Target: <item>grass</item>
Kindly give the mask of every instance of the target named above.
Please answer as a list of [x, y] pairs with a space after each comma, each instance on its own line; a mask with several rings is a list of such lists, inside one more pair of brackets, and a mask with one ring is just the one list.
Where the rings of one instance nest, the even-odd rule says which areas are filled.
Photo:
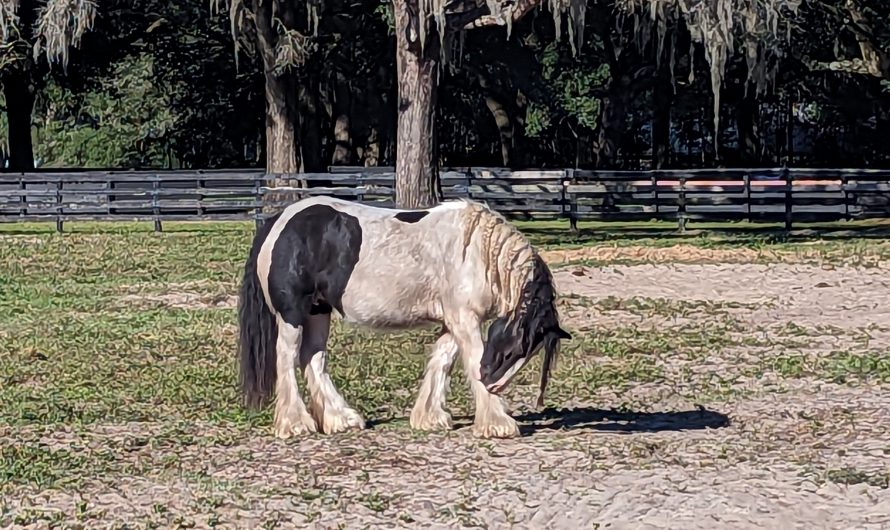
[[874, 380], [884, 383], [890, 383], [890, 359], [885, 351], [857, 351], [844, 350], [840, 351], [832, 351], [827, 355], [816, 357], [800, 354], [789, 354], [775, 359], [773, 366], [775, 371], [785, 377], [795, 378], [806, 377], [820, 377], [836, 383], [849, 383], [865, 380]]
[[[250, 414], [241, 407], [236, 385], [236, 314], [228, 298], [235, 296], [253, 231], [251, 223], [171, 224], [164, 233], [152, 233], [150, 225], [70, 224], [70, 232], [60, 235], [43, 225], [0, 226], [0, 492], [21, 488], [77, 490], [96, 480], [112, 483], [120, 477], [167, 477], [215, 484], [213, 491], [233, 488], [211, 477], [202, 460], [186, 461], [184, 453], [238, 448], [269, 433], [270, 410]], [[647, 384], [667, 385], [690, 399], [738, 399], [737, 380], [770, 372], [785, 378], [819, 378], [844, 384], [865, 381], [890, 382], [890, 367], [885, 352], [867, 346], [868, 330], [861, 331], [863, 346], [819, 356], [808, 354], [808, 342], [840, 331], [787, 324], [766, 334], [748, 332], [735, 313], [759, 311], [766, 305], [658, 299], [608, 297], [594, 300], [568, 295], [565, 302], [572, 308], [604, 314], [629, 314], [638, 320], [686, 317], [666, 327], [578, 325], [572, 330], [576, 338], [564, 347], [547, 395], [548, 404], [563, 404], [607, 393], [621, 396]], [[385, 334], [335, 323], [330, 344], [332, 377], [346, 399], [380, 429], [404, 431], [435, 329]], [[814, 250], [836, 258], [890, 256], [889, 246], [863, 238], [856, 241], [771, 239], [766, 235], [682, 237], [658, 233], [659, 227], [631, 226], [602, 235], [608, 227], [591, 224], [574, 236], [559, 224], [520, 224], [536, 244], [547, 249], [563, 249], [581, 245], [626, 246], [687, 244], [703, 248], [732, 249], [740, 246], [793, 255]], [[398, 511], [400, 500], [381, 489], [367, 488], [355, 501], [369, 511], [412, 521], [412, 514]], [[540, 357], [517, 378], [509, 393], [520, 413], [536, 394]], [[455, 374], [449, 405], [458, 420], [472, 411], [463, 377]], [[739, 362], [729, 373], [702, 372], [700, 368], [719, 359], [728, 366], [739, 351], [765, 352], [754, 365]], [[58, 512], [32, 509], [17, 512], [10, 519], [4, 506], [0, 522], [60, 521]], [[287, 493], [315, 506], [338, 496], [319, 485]], [[197, 499], [194, 510], [211, 513], [223, 497], [209, 493]], [[160, 526], [194, 524], [186, 517], [165, 513], [159, 504]], [[471, 510], [453, 506], [442, 509], [463, 518]], [[238, 461], [249, 462], [257, 455], [245, 449]], [[175, 305], [169, 302], [184, 293], [194, 296]], [[84, 508], [78, 517], [85, 521], [96, 514]], [[652, 405], [628, 399], [628, 407]]]
[[[680, 234], [675, 223], [663, 221], [635, 222], [612, 222], [584, 221], [578, 223], [578, 231], [572, 232], [567, 220], [537, 221], [516, 220], [515, 224], [525, 233], [534, 244], [542, 248], [578, 248], [590, 245], [665, 247], [682, 244], [703, 248], [722, 249], [746, 248], [758, 250], [785, 251], [795, 252], [806, 248], [829, 253], [840, 251], [851, 255], [878, 252], [882, 256], [890, 256], [890, 248], [886, 243], [890, 236], [890, 220], [874, 220], [795, 225], [796, 229], [787, 234], [782, 225], [738, 222], [706, 222], [689, 224], [686, 232]], [[197, 233], [238, 239], [249, 238], [253, 230], [253, 221], [235, 221], [231, 222], [168, 222], [163, 225], [165, 234], [193, 235]], [[153, 234], [153, 224], [149, 222], [117, 222], [80, 221], [65, 223], [65, 234], [100, 235], [113, 235], [135, 237]], [[53, 222], [0, 224], [0, 235], [34, 236], [56, 234]]]
[[[187, 224], [159, 234], [142, 225], [86, 223], [74, 226], [71, 234], [57, 235], [34, 225], [14, 225], [18, 232], [32, 235], [5, 238], [0, 250], [0, 339], [0, 422], [8, 424], [196, 420], [222, 421], [248, 426], [269, 422], [268, 412], [253, 416], [240, 409], [234, 387], [236, 318], [231, 308], [166, 307], [162, 304], [137, 303], [126, 297], [135, 293], [167, 293], [178, 290], [209, 296], [235, 295], [253, 226], [249, 223]], [[402, 415], [410, 404], [434, 331], [382, 334], [360, 329], [343, 330], [336, 324], [331, 341], [333, 377], [343, 385], [343, 393], [367, 415], [388, 417]], [[651, 381], [659, 372], [644, 357], [661, 352], [728, 347], [726, 329], [688, 329], [683, 333], [656, 333], [604, 336], [588, 331], [571, 348], [568, 363], [563, 368], [584, 384], [599, 384], [605, 381]], [[712, 315], [732, 309], [751, 309], [744, 304], [677, 302], [634, 298], [621, 300], [613, 297], [595, 302], [599, 311], [624, 310], [645, 315], [683, 316], [699, 310]], [[615, 373], [609, 365], [572, 364], [588, 350], [621, 360], [621, 373]], [[546, 247], [568, 244], [537, 236], [553, 226], [541, 224], [522, 227]], [[850, 371], [884, 369], [882, 361], [862, 364], [851, 358], [837, 363]]]
[[828, 470], [825, 474], [825, 479], [831, 482], [848, 485], [862, 484], [866, 484], [883, 489], [890, 489], [890, 472], [880, 473], [871, 473], [853, 468], [840, 468]]

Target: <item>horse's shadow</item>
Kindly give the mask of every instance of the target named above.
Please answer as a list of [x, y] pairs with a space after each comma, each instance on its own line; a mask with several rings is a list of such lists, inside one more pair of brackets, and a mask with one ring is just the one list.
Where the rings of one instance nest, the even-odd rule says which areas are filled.
[[626, 433], [698, 430], [724, 428], [731, 424], [727, 415], [700, 407], [696, 410], [664, 412], [640, 412], [598, 409], [590, 407], [572, 409], [559, 409], [549, 408], [542, 411], [523, 414], [514, 417], [520, 424], [520, 431], [523, 436], [529, 436], [539, 431], [552, 430], [585, 430]]
[[[540, 431], [555, 430], [582, 430], [625, 433], [651, 433], [667, 431], [681, 431], [725, 428], [731, 424], [728, 415], [700, 407], [695, 410], [664, 412], [640, 412], [600, 409], [589, 407], [559, 409], [549, 408], [539, 412], [531, 412], [513, 416], [520, 425], [521, 436], [530, 436]], [[468, 416], [454, 417], [454, 430], [471, 427], [473, 418]], [[368, 423], [372, 428], [393, 422], [393, 418]]]

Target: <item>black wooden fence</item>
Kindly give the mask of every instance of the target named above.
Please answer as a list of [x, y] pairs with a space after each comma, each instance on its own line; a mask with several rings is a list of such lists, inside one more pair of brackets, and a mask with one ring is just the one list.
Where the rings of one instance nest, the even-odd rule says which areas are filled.
[[[514, 171], [497, 168], [456, 168], [441, 171], [442, 188], [445, 199], [464, 197], [482, 201], [511, 219], [568, 219], [574, 228], [581, 220], [670, 220], [682, 230], [688, 221], [744, 221], [783, 223], [788, 230], [795, 223], [881, 218], [890, 218], [890, 171], [868, 170], [754, 169], [684, 170], [631, 172], [613, 171], [551, 170]], [[159, 231], [164, 221], [260, 219], [298, 197], [328, 195], [392, 208], [394, 173], [392, 168], [337, 168], [326, 173], [288, 174], [289, 186], [269, 186], [271, 175], [252, 170], [112, 171], [43, 171], [27, 173], [0, 173], [0, 222], [54, 221], [59, 231], [68, 220], [151, 220]]]

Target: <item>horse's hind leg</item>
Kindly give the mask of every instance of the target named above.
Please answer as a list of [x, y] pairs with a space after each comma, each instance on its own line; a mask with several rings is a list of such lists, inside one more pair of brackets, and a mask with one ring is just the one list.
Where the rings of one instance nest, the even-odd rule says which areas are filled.
[[451, 333], [445, 330], [437, 341], [429, 358], [422, 383], [414, 406], [409, 421], [411, 427], [420, 430], [450, 430], [452, 426], [451, 416], [445, 409], [446, 400], [451, 370], [458, 351], [457, 343]]
[[310, 411], [324, 433], [329, 434], [355, 429], [359, 430], [364, 429], [365, 423], [360, 414], [350, 407], [336, 389], [327, 370], [327, 353], [326, 348], [330, 327], [330, 314], [310, 315], [307, 320], [302, 345], [300, 351], [300, 363], [307, 381], [310, 397]]
[[489, 393], [485, 386], [478, 378], [484, 345], [481, 333], [481, 324], [477, 316], [469, 313], [465, 313], [455, 320], [455, 324], [449, 324], [449, 328], [456, 339], [461, 355], [462, 360], [475, 402], [475, 415], [473, 427], [473, 434], [478, 437], [487, 438], [505, 438], [514, 437], [520, 434], [517, 422], [509, 415], [503, 401], [499, 396]]
[[308, 412], [299, 392], [295, 370], [295, 358], [302, 341], [303, 327], [296, 327], [286, 323], [283, 319], [278, 318], [277, 359], [276, 402], [274, 420], [275, 433], [279, 438], [286, 439], [292, 436], [317, 431], [316, 423]]

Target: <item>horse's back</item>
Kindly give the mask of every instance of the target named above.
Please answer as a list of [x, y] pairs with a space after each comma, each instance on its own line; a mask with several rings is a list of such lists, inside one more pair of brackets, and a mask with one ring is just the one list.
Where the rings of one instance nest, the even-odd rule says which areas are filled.
[[442, 291], [460, 254], [462, 230], [456, 210], [465, 207], [463, 202], [448, 202], [429, 209], [409, 210], [379, 207], [326, 196], [316, 196], [295, 202], [285, 209], [275, 222], [264, 245], [265, 268], [260, 262], [261, 275], [265, 269], [270, 300], [275, 309], [295, 325], [310, 311], [321, 312], [334, 308], [350, 321], [380, 326], [405, 326], [440, 317]]
[[475, 202], [465, 199], [445, 201], [429, 208], [421, 209], [404, 209], [354, 201], [332, 196], [320, 195], [302, 199], [291, 204], [290, 208], [302, 209], [312, 205], [326, 205], [343, 212], [351, 214], [357, 217], [382, 218], [390, 218], [411, 224], [429, 215], [437, 216], [444, 213], [462, 209]]
[[361, 254], [344, 295], [344, 315], [348, 320], [380, 327], [396, 327], [411, 326], [430, 320], [439, 321], [442, 316], [442, 298], [452, 271], [461, 257], [459, 245], [462, 239], [462, 228], [454, 211], [462, 205], [453, 203], [444, 203], [429, 209], [408, 210], [382, 208], [365, 205], [355, 205], [345, 211], [354, 211], [363, 227]]

